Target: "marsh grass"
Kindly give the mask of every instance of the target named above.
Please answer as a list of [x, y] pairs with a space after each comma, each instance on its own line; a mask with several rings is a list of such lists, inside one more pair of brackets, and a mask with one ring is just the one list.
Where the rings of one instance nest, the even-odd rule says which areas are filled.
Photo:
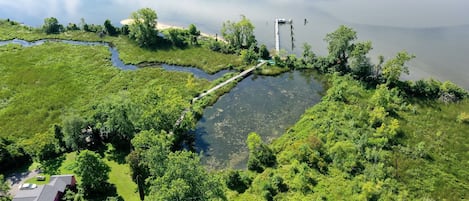
[[9, 45], [0, 47], [0, 73], [0, 121], [1, 137], [16, 138], [29, 138], [37, 133], [48, 131], [51, 125], [60, 123], [63, 115], [70, 112], [81, 114], [85, 116], [90, 113], [91, 105], [107, 98], [112, 94], [117, 94], [121, 91], [126, 91], [132, 94], [138, 95], [150, 85], [158, 85], [165, 90], [176, 89], [187, 102], [210, 83], [205, 80], [191, 79], [192, 84], [188, 87], [188, 80], [192, 75], [188, 73], [176, 72], [167, 72], [162, 69], [150, 68], [144, 68], [134, 71], [123, 71], [113, 67], [110, 61], [110, 54], [105, 46], [81, 46], [58, 43], [47, 43], [39, 46], [24, 48], [17, 45]]
[[469, 197], [469, 172], [468, 168], [469, 162], [469, 124], [461, 123], [457, 122], [458, 115], [462, 112], [469, 113], [469, 100], [465, 100], [461, 102], [448, 104], [437, 101], [418, 102], [414, 104], [416, 113], [409, 112], [400, 114], [402, 118], [400, 122], [405, 135], [402, 143], [407, 145], [412, 149], [417, 149], [418, 145], [423, 148], [423, 153], [426, 157], [422, 158], [401, 154], [395, 156], [399, 166], [398, 171], [399, 179], [407, 186], [411, 192], [421, 194], [429, 194], [431, 197], [439, 199], [457, 200]]
[[98, 33], [94, 33], [79, 31], [69, 31], [59, 34], [45, 34], [40, 29], [16, 24], [12, 25], [11, 23], [4, 20], [0, 20], [0, 40], [23, 39], [29, 41], [34, 41], [42, 39], [61, 39], [83, 41], [92, 41], [107, 42], [116, 47], [119, 51], [121, 59], [128, 64], [138, 64], [147, 62], [162, 63], [174, 65], [197, 67], [209, 73], [215, 73], [223, 69], [226, 69], [232, 66], [239, 66], [243, 64], [238, 56], [233, 54], [225, 54], [212, 51], [205, 47], [199, 46], [190, 46], [186, 48], [163, 47], [152, 49], [139, 48], [135, 43], [126, 36], [113, 37], [109, 36], [100, 37]]

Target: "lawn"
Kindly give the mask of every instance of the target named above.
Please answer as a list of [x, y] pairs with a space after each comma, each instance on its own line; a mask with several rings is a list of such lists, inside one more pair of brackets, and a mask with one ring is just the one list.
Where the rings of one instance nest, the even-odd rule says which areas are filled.
[[46, 177], [45, 178], [45, 180], [44, 181], [40, 181], [36, 178], [32, 178], [25, 181], [24, 183], [31, 183], [39, 185], [44, 185], [49, 183], [50, 181], [50, 175], [42, 174], [39, 175]]
[[[137, 189], [137, 185], [133, 182], [130, 176], [130, 169], [128, 164], [120, 164], [112, 160], [104, 159], [104, 162], [111, 168], [111, 172], [109, 174], [109, 183], [114, 184], [117, 190], [117, 194], [122, 197], [126, 201], [138, 201], [139, 197]], [[61, 162], [60, 166], [58, 169], [57, 174], [74, 174], [73, 171], [75, 159], [77, 155], [75, 151], [71, 153], [67, 153], [64, 158], [60, 160]], [[26, 183], [33, 183], [39, 185], [49, 184], [51, 174], [40, 174], [46, 177], [46, 181], [38, 181], [34, 177], [24, 182]], [[78, 183], [80, 182], [80, 177], [75, 175]], [[35, 164], [31, 165], [34, 166]]]
[[111, 171], [109, 174], [109, 183], [114, 184], [117, 190], [118, 195], [122, 196], [122, 198], [126, 201], [140, 201], [137, 186], [132, 180], [130, 176], [130, 168], [128, 164], [119, 164], [115, 161], [105, 160], [105, 163], [111, 167]]

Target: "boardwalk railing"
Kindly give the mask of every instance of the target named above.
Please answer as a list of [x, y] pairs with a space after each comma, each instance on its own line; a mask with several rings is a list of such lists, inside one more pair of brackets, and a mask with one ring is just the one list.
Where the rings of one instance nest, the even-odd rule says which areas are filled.
[[[192, 104], [196, 101], [219, 89], [232, 82], [240, 78], [243, 78], [253, 72], [253, 71], [266, 63], [266, 61], [263, 61], [261, 62], [255, 66], [250, 68], [231, 78], [219, 84], [203, 93], [196, 97], [192, 99], [191, 105]], [[182, 113], [180, 117], [176, 122], [174, 126], [174, 128], [178, 127], [182, 122], [184, 120], [185, 116], [190, 109], [188, 108], [186, 108]]]

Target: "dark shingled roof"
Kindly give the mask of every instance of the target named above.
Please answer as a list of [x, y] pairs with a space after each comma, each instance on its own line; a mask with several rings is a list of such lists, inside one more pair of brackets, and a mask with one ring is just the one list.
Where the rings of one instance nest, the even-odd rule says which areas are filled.
[[50, 177], [50, 181], [47, 185], [39, 186], [35, 189], [23, 190], [19, 190], [17, 194], [13, 199], [13, 201], [53, 201], [59, 192], [64, 192], [67, 186], [67, 185], [71, 185], [73, 180], [74, 175], [54, 175]]

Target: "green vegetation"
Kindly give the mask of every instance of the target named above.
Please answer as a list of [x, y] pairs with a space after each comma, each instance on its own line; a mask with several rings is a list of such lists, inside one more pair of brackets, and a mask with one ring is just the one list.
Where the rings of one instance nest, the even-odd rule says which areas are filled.
[[276, 66], [265, 65], [255, 71], [255, 73], [262, 75], [272, 76], [279, 75], [283, 73], [288, 72], [292, 69], [289, 68]]
[[238, 55], [226, 54], [212, 51], [206, 47], [213, 39], [205, 39], [209, 42], [200, 41], [200, 46], [189, 46], [183, 49], [170, 46], [166, 46], [160, 49], [153, 50], [141, 48], [125, 35], [121, 35], [117, 37], [113, 37], [107, 36], [99, 38], [99, 34], [92, 32], [86, 32], [78, 30], [72, 30], [56, 34], [47, 35], [40, 30], [25, 26], [18, 25], [18, 24], [0, 20], [0, 40], [10, 40], [17, 38], [31, 41], [35, 41], [41, 39], [63, 39], [85, 41], [103, 41], [108, 42], [116, 46], [120, 53], [120, 57], [125, 63], [130, 64], [161, 63], [185, 66], [191, 66], [199, 68], [209, 73], [214, 73], [232, 66], [238, 66], [242, 63]]
[[468, 93], [450, 82], [429, 81], [403, 82], [399, 80], [400, 74], [408, 72], [406, 62], [415, 57], [405, 52], [399, 52], [396, 57], [386, 61], [381, 57], [377, 66], [370, 63], [366, 54], [371, 48], [371, 42], [353, 42], [356, 38], [355, 31], [342, 25], [338, 30], [326, 36], [326, 40], [329, 44], [329, 55], [325, 57], [317, 57], [310, 50], [310, 46], [305, 44], [303, 58], [288, 57], [276, 63], [290, 67], [288, 59], [294, 68], [315, 68], [328, 79], [329, 88], [321, 103], [307, 110], [300, 120], [281, 137], [273, 142], [269, 147], [262, 149], [264, 145], [255, 134], [249, 134], [247, 142], [250, 152], [248, 168], [253, 171], [231, 172], [226, 173], [226, 185], [231, 190], [227, 192], [229, 199], [238, 200], [419, 200], [437, 199], [460, 200], [468, 197], [469, 181], [467, 167], [469, 142], [466, 137], [469, 133], [467, 121]]
[[9, 184], [7, 182], [2, 174], [0, 174], [0, 201], [7, 201], [11, 200], [9, 192], [10, 188]]
[[119, 40], [111, 41], [112, 43], [116, 45], [119, 50], [120, 56], [123, 61], [130, 64], [161, 63], [197, 67], [209, 73], [215, 73], [230, 66], [237, 66], [241, 65], [241, 61], [237, 55], [218, 53], [220, 52], [214, 52], [204, 47], [193, 46], [182, 49], [175, 47], [153, 51], [146, 49], [142, 49], [131, 43], [130, 39], [123, 38], [119, 38]]
[[81, 177], [81, 186], [87, 193], [92, 192], [100, 192], [102, 193], [104, 189], [103, 186], [109, 178], [108, 174], [111, 170], [109, 166], [103, 162], [100, 156], [96, 153], [88, 150], [84, 150], [77, 156], [75, 165], [74, 172], [77, 176]]
[[[356, 31], [341, 25], [336, 31], [326, 35], [329, 55], [321, 57], [313, 53], [309, 45], [305, 44], [302, 56], [280, 54], [273, 57], [276, 67], [264, 67], [258, 71], [273, 74], [289, 69], [314, 68], [327, 79], [328, 89], [321, 103], [307, 110], [300, 120], [270, 145], [263, 142], [259, 135], [251, 132], [246, 141], [249, 151], [248, 170], [227, 170], [220, 172], [210, 172], [200, 165], [200, 156], [180, 148], [181, 142], [187, 140], [187, 130], [193, 127], [203, 108], [231, 89], [235, 83], [201, 99], [192, 106], [191, 99], [234, 74], [228, 74], [212, 83], [197, 79], [186, 73], [169, 72], [156, 68], [143, 68], [133, 71], [123, 71], [111, 66], [108, 48], [100, 46], [78, 46], [52, 42], [33, 47], [10, 45], [0, 47], [0, 143], [2, 169], [13, 168], [31, 158], [47, 175], [76, 173], [80, 188], [77, 192], [69, 191], [64, 197], [95, 200], [137, 200], [137, 193], [149, 200], [415, 200], [459, 200], [469, 197], [469, 171], [466, 167], [468, 163], [469, 107], [468, 92], [452, 83], [432, 80], [400, 81], [399, 77], [408, 70], [405, 64], [415, 56], [404, 51], [385, 61], [381, 55], [378, 64], [371, 63], [367, 54], [372, 48], [371, 42], [356, 42]], [[134, 24], [117, 29], [107, 20], [103, 25], [88, 25], [82, 20], [83, 28], [70, 23], [64, 30], [55, 18], [47, 18], [42, 29], [21, 26], [9, 21], [0, 21], [0, 40], [19, 38], [30, 40], [53, 38], [107, 42], [117, 47], [125, 63], [140, 64], [165, 63], [200, 67], [210, 73], [221, 69], [270, 58], [265, 46], [258, 48], [253, 33], [254, 28], [247, 18], [243, 17], [240, 22], [226, 22], [223, 26], [223, 33], [228, 43], [208, 39], [200, 40], [199, 33], [193, 24], [188, 30], [164, 30], [167, 39], [155, 37], [156, 12], [150, 9], [142, 9], [133, 14]], [[187, 108], [191, 108], [185, 120], [176, 129], [174, 123]], [[6, 190], [0, 185], [0, 194]]]
[[399, 113], [402, 118], [400, 122], [402, 129], [405, 134], [402, 140], [402, 144], [408, 145], [407, 149], [403, 147], [395, 153], [394, 158], [398, 166], [397, 176], [413, 195], [428, 195], [428, 197], [440, 200], [444, 199], [451, 200], [457, 200], [469, 197], [469, 170], [466, 168], [469, 161], [469, 152], [467, 152], [469, 145], [467, 138], [469, 134], [469, 124], [465, 123], [458, 123], [457, 120], [460, 114], [469, 112], [469, 101], [465, 100], [460, 102], [451, 104], [441, 104], [441, 102], [431, 101], [416, 103], [414, 108], [415, 112]]
[[24, 182], [27, 183], [31, 183], [39, 185], [44, 185], [49, 183], [50, 181], [50, 175], [41, 175], [39, 176], [44, 176], [45, 178], [45, 180], [41, 181], [36, 178], [37, 177], [29, 179]]
[[154, 48], [158, 43], [158, 30], [156, 30], [157, 19], [157, 15], [155, 11], [149, 8], [143, 8], [131, 14], [132, 23], [129, 26], [129, 37], [137, 42], [140, 47], [150, 48]]
[[224, 22], [221, 31], [222, 35], [228, 42], [230, 46], [236, 49], [247, 48], [249, 48], [254, 45], [255, 46], [257, 42], [254, 35], [254, 27], [250, 20], [245, 17], [246, 16], [242, 15], [241, 20], [237, 22], [233, 22], [229, 21]]
[[148, 200], [183, 200], [194, 199], [198, 200], [217, 199], [223, 199], [224, 195], [222, 187], [219, 181], [205, 170], [200, 164], [199, 158], [196, 154], [186, 151], [181, 151], [171, 152], [171, 136], [164, 132], [158, 133], [153, 130], [140, 132], [132, 141], [134, 149], [127, 159], [132, 167], [133, 179], [141, 178], [141, 182], [145, 180], [150, 191], [148, 195]]
[[120, 164], [112, 160], [104, 160], [107, 165], [111, 168], [111, 172], [109, 174], [109, 183], [114, 184], [116, 188], [117, 192], [118, 195], [122, 197], [125, 201], [139, 201], [138, 196], [137, 186], [132, 180], [130, 176], [130, 169], [128, 164]]
[[49, 18], [47, 18], [44, 20], [43, 31], [47, 34], [56, 34], [60, 33], [63, 28], [59, 23], [57, 19], [53, 17]]

